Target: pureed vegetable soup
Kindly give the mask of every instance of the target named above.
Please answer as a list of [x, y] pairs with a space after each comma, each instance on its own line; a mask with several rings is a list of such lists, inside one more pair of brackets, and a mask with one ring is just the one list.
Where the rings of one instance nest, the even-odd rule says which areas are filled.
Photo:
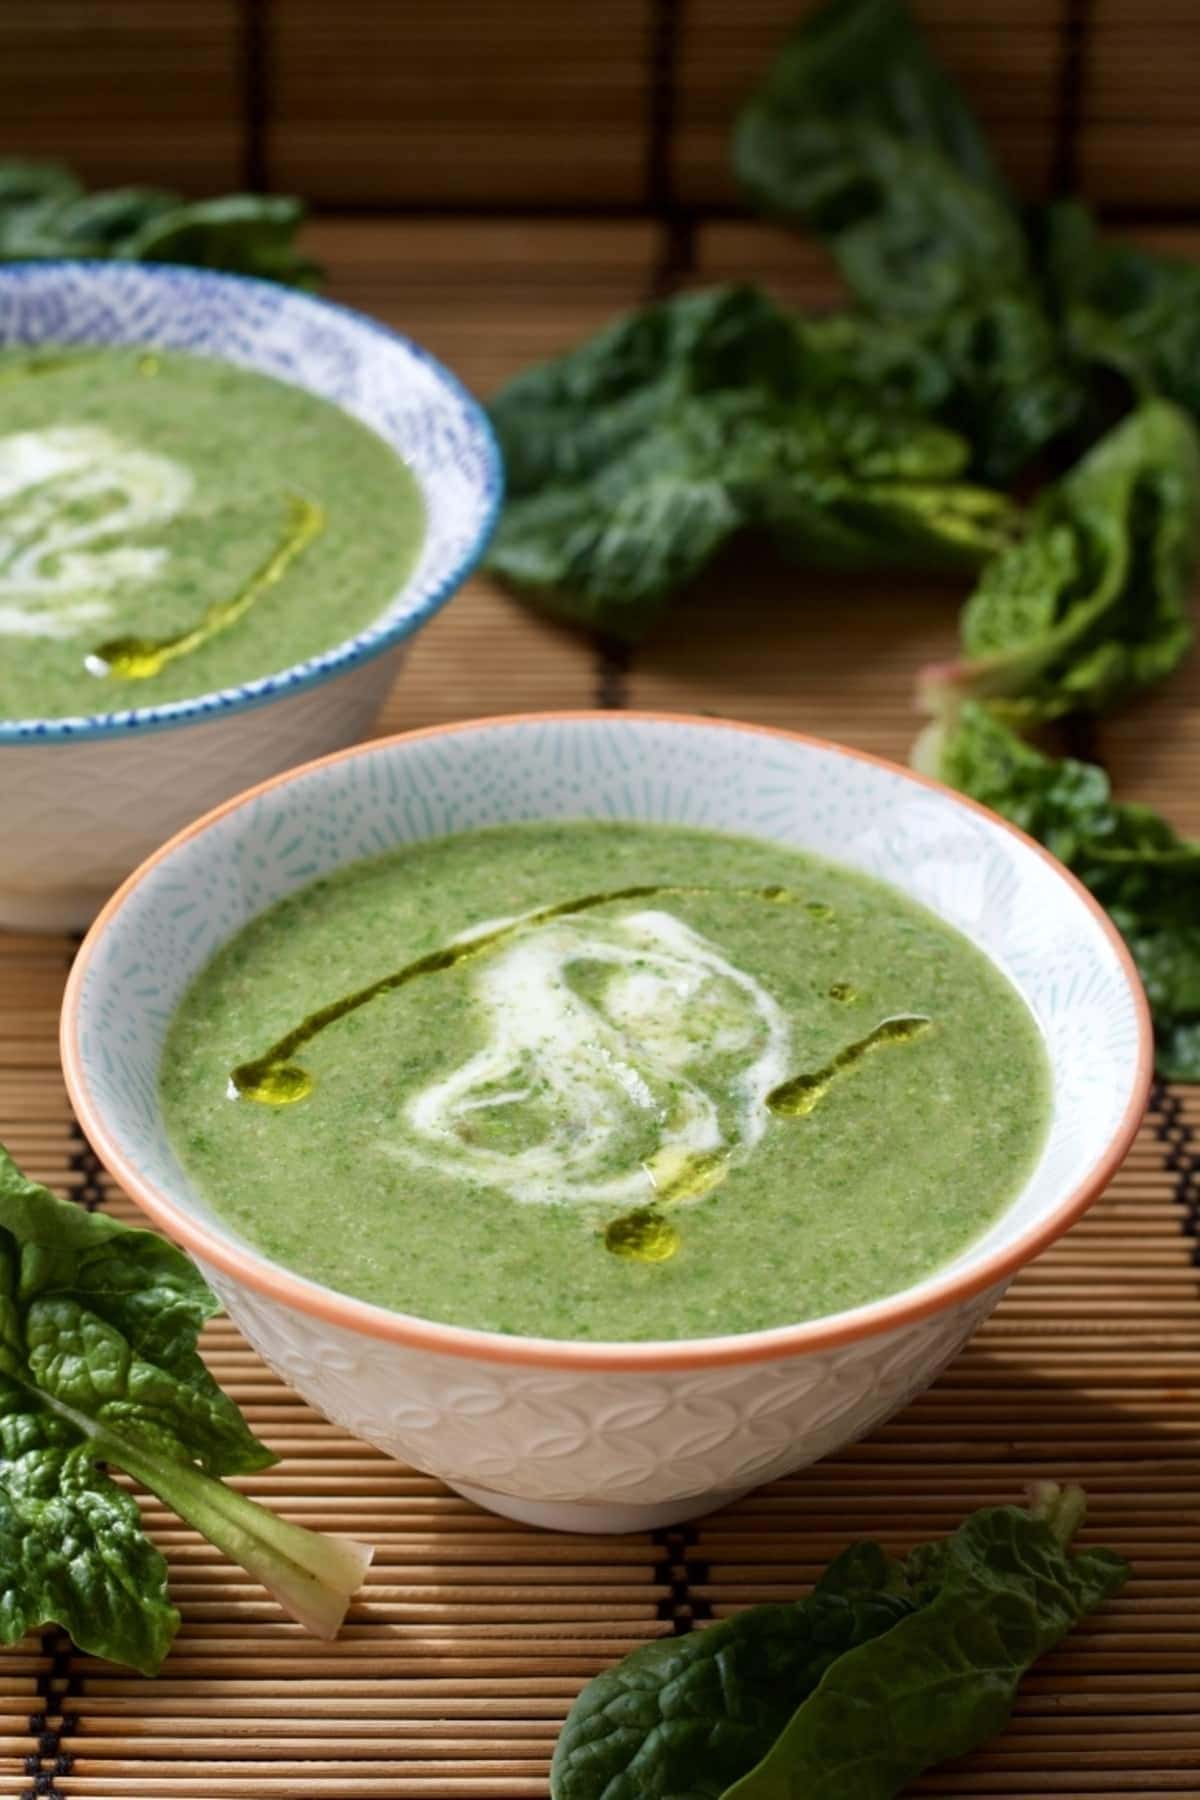
[[1036, 1026], [1014, 989], [967, 940], [888, 886], [770, 843], [673, 826], [577, 822], [509, 825], [417, 844], [308, 885], [245, 927], [196, 978], [180, 1005], [165, 1047], [161, 1092], [175, 1148], [199, 1191], [252, 1243], [291, 1268], [355, 1296], [430, 1318], [511, 1333], [582, 1339], [682, 1338], [779, 1326], [856, 1305], [911, 1284], [964, 1247], [1015, 1194], [1040, 1148], [1048, 1113], [1049, 1071]]
[[412, 565], [422, 537], [422, 503], [415, 480], [389, 445], [340, 409], [300, 388], [215, 360], [159, 350], [44, 348], [0, 353], [0, 717], [58, 717], [166, 703], [261, 677], [333, 647], [379, 617]]

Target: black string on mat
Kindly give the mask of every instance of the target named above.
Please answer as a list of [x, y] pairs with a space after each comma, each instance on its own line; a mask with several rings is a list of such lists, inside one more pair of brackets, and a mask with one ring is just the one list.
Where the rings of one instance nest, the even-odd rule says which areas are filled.
[[55, 1627], [42, 1634], [42, 1649], [48, 1660], [48, 1667], [38, 1679], [37, 1690], [43, 1704], [41, 1710], [30, 1715], [27, 1725], [37, 1747], [24, 1758], [24, 1773], [32, 1779], [30, 1785], [21, 1791], [20, 1800], [67, 1800], [57, 1784], [57, 1778], [71, 1773], [73, 1758], [65, 1740], [78, 1728], [78, 1716], [70, 1707], [70, 1701], [77, 1695], [79, 1678], [70, 1639]]
[[[1148, 1116], [1154, 1123], [1155, 1136], [1165, 1146], [1164, 1166], [1174, 1177], [1174, 1197], [1182, 1210], [1181, 1229], [1190, 1237], [1200, 1240], [1200, 1140], [1186, 1116], [1179, 1095], [1163, 1084], [1156, 1082], [1149, 1102]], [[1200, 1266], [1200, 1241], [1196, 1242], [1192, 1252], [1192, 1261]]]
[[698, 1531], [693, 1526], [682, 1525], [653, 1532], [653, 1541], [664, 1553], [655, 1571], [656, 1579], [666, 1590], [657, 1607], [657, 1617], [672, 1624], [674, 1636], [688, 1635], [698, 1623], [712, 1617], [709, 1601], [693, 1592], [693, 1582], [705, 1582], [708, 1577], [707, 1564], [691, 1554], [698, 1541]]

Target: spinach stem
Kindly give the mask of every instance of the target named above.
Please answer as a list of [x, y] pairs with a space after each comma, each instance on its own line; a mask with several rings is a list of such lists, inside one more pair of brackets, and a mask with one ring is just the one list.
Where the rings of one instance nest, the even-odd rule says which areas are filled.
[[372, 1558], [372, 1550], [352, 1540], [316, 1533], [278, 1518], [272, 1511], [198, 1468], [156, 1454], [102, 1428], [93, 1437], [96, 1452], [141, 1482], [205, 1537], [267, 1588], [298, 1621], [323, 1638], [333, 1639]]
[[1086, 1513], [1086, 1496], [1083, 1489], [1076, 1484], [1061, 1485], [1054, 1482], [1043, 1481], [1030, 1484], [1028, 1492], [1031, 1516], [1046, 1523], [1064, 1549], [1070, 1542], [1082, 1523]]
[[38, 1394], [46, 1405], [76, 1426], [91, 1444], [97, 1460], [109, 1461], [143, 1484], [205, 1538], [257, 1580], [305, 1627], [325, 1639], [333, 1639], [372, 1559], [374, 1550], [353, 1540], [312, 1531], [280, 1519], [272, 1511], [193, 1464], [154, 1452], [126, 1436], [92, 1420], [47, 1390]]

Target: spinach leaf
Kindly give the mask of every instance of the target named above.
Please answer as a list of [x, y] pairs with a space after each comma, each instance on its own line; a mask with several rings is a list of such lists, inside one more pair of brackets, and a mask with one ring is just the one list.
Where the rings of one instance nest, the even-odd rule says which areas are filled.
[[856, 299], [872, 318], [908, 330], [915, 342], [914, 355], [940, 363], [945, 375], [938, 416], [973, 442], [978, 473], [988, 481], [1004, 481], [1076, 422], [1084, 393], [1045, 305], [1020, 216], [960, 93], [929, 51], [903, 0], [828, 0], [795, 32], [739, 116], [732, 145], [735, 171], [756, 202], [775, 216], [802, 220], [825, 237]]
[[168, 1599], [166, 1562], [144, 1533], [136, 1499], [97, 1467], [92, 1454], [79, 1446], [73, 1428], [39, 1408], [31, 1409], [21, 1389], [0, 1375], [0, 1565], [5, 1573], [0, 1595], [0, 1642], [12, 1643], [47, 1620], [66, 1624], [81, 1647], [153, 1674], [159, 1667], [179, 1626], [179, 1615]]
[[1049, 208], [1040, 223], [1048, 287], [1060, 310], [1067, 335], [1076, 358], [1118, 372], [1140, 394], [1158, 394], [1174, 401], [1200, 419], [1200, 266], [1126, 244], [1103, 242], [1087, 209], [1073, 202]]
[[682, 294], [621, 317], [567, 354], [522, 372], [491, 402], [489, 410], [505, 456], [508, 491], [513, 498], [537, 492], [552, 483], [574, 483], [592, 475], [639, 442], [646, 430], [669, 419], [688, 399], [734, 392], [754, 391], [786, 401], [801, 392], [803, 356], [791, 319], [754, 287], [737, 285]]
[[903, 0], [830, 0], [807, 15], [780, 52], [737, 121], [733, 144], [734, 169], [764, 208], [784, 218], [799, 216], [827, 235], [852, 287], [882, 316], [929, 317], [971, 298], [994, 277], [1009, 285], [1026, 277], [1026, 247], [1010, 193], [967, 104], [929, 49]]
[[1122, 695], [1165, 676], [1180, 663], [1192, 643], [1189, 597], [1200, 527], [1200, 444], [1186, 414], [1166, 401], [1147, 401], [1110, 432], [1062, 480], [1042, 492], [1033, 511], [1028, 536], [988, 564], [960, 619], [965, 661], [929, 672], [923, 698], [934, 712], [969, 696], [1004, 701], [1004, 713], [1026, 723], [1077, 711], [1098, 711]]
[[903, 1573], [876, 1544], [853, 1545], [829, 1567], [811, 1595], [798, 1603], [761, 1605], [683, 1637], [659, 1640], [635, 1651], [587, 1684], [569, 1713], [555, 1750], [551, 1773], [552, 1800], [716, 1800], [730, 1782], [755, 1765], [777, 1737], [801, 1699], [814, 1688], [827, 1668], [846, 1650], [891, 1628], [912, 1606], [903, 1591]]
[[557, 612], [632, 639], [651, 625], [667, 596], [699, 572], [728, 540], [745, 529], [769, 532], [784, 554], [817, 566], [974, 566], [1011, 539], [1015, 512], [1006, 498], [962, 479], [968, 451], [956, 435], [914, 413], [904, 389], [922, 378], [911, 362], [894, 363], [895, 381], [880, 385], [882, 346], [875, 342], [870, 367], [857, 337], [801, 324], [752, 288], [733, 287], [686, 294], [628, 316], [558, 361], [527, 371], [498, 396], [491, 411], [509, 471], [510, 501], [489, 553], [488, 568]]
[[137, 260], [176, 263], [212, 268], [302, 287], [315, 287], [320, 275], [319, 266], [298, 252], [294, 240], [305, 215], [301, 202], [293, 197], [242, 194], [189, 203], [180, 203], [146, 218], [123, 242], [118, 254]]
[[1183, 839], [1151, 808], [1113, 802], [1107, 776], [1097, 767], [1068, 758], [1054, 759], [1024, 743], [982, 704], [967, 702], [952, 723], [936, 725], [920, 739], [914, 759], [918, 766], [1006, 816], [1045, 845], [1078, 876], [1108, 911], [1128, 942], [1146, 987], [1156, 1026], [1158, 1071], [1166, 1079], [1200, 1080], [1200, 843]]
[[[978, 1513], [950, 1538], [919, 1546], [900, 1564], [871, 1542], [853, 1545], [832, 1563], [809, 1596], [793, 1605], [760, 1605], [687, 1636], [645, 1645], [586, 1685], [568, 1715], [551, 1764], [551, 1800], [733, 1800], [733, 1795], [882, 1797], [894, 1787], [835, 1784], [861, 1738], [845, 1699], [870, 1700], [875, 1731], [914, 1737], [924, 1709], [927, 1756], [911, 1772], [955, 1751], [938, 1747], [939, 1737], [1005, 1709], [1020, 1669], [1123, 1581], [1126, 1565], [1106, 1551], [1069, 1559], [1063, 1550], [1083, 1516], [1083, 1494], [1047, 1484], [1036, 1492], [1031, 1513], [1006, 1507]], [[817, 1740], [831, 1767], [809, 1760], [792, 1786], [790, 1760], [799, 1721], [818, 1709]], [[958, 1682], [950, 1718], [929, 1702], [937, 1671], [949, 1667]]]
[[916, 1774], [940, 1762], [967, 1753], [1006, 1725], [1020, 1679], [1031, 1665], [1122, 1584], [1128, 1571], [1122, 1560], [1103, 1550], [1068, 1557], [1064, 1547], [1078, 1516], [1072, 1503], [1063, 1508], [1055, 1496], [1045, 1519], [1016, 1508], [989, 1508], [966, 1520], [927, 1569], [924, 1603], [883, 1635], [849, 1650], [832, 1665], [755, 1769], [726, 1789], [725, 1800], [891, 1800]]
[[932, 421], [949, 405], [953, 392], [953, 380], [943, 360], [932, 348], [904, 326], [878, 320], [859, 310], [845, 310], [795, 318], [795, 324], [805, 356], [804, 368], [807, 390], [814, 394], [856, 392], [877, 396], [898, 410]]
[[48, 1620], [63, 1625], [82, 1648], [154, 1673], [180, 1622], [168, 1599], [164, 1559], [143, 1533], [135, 1501], [101, 1466], [111, 1462], [139, 1480], [264, 1584], [306, 1625], [332, 1636], [370, 1558], [363, 1548], [288, 1525], [214, 1476], [259, 1470], [275, 1460], [210, 1376], [195, 1348], [197, 1333], [218, 1305], [189, 1261], [165, 1240], [63, 1202], [25, 1178], [0, 1146], [0, 1564], [6, 1575], [0, 1595], [0, 1642], [10, 1642]]
[[70, 171], [55, 163], [0, 161], [0, 262], [59, 258], [122, 259], [187, 263], [303, 286], [313, 286], [320, 270], [298, 251], [294, 239], [305, 214], [302, 205], [291, 197], [240, 194], [192, 203], [169, 190], [132, 186], [86, 193]]
[[62, 163], [0, 158], [0, 261], [22, 257], [22, 245], [38, 240], [42, 221], [64, 206], [77, 200], [84, 192], [74, 175]]

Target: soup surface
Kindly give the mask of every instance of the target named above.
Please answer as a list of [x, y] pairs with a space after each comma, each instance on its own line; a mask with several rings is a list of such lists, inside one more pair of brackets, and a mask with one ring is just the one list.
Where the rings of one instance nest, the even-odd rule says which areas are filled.
[[0, 718], [63, 717], [160, 704], [252, 680], [331, 648], [380, 616], [411, 568], [422, 538], [422, 503], [415, 479], [388, 445], [348, 414], [306, 391], [220, 361], [158, 350], [45, 348], [0, 353]]
[[826, 1315], [906, 1287], [966, 1246], [1016, 1193], [1040, 1148], [1048, 1113], [1048, 1067], [1035, 1023], [1010, 983], [965, 938], [887, 886], [778, 845], [674, 826], [568, 822], [504, 826], [416, 844], [318, 881], [269, 909], [226, 945], [187, 990], [168, 1035], [161, 1084], [168, 1125], [183, 1166], [217, 1212], [277, 1261], [349, 1294], [433, 1319], [510, 1333], [580, 1339], [678, 1338], [747, 1331]]

